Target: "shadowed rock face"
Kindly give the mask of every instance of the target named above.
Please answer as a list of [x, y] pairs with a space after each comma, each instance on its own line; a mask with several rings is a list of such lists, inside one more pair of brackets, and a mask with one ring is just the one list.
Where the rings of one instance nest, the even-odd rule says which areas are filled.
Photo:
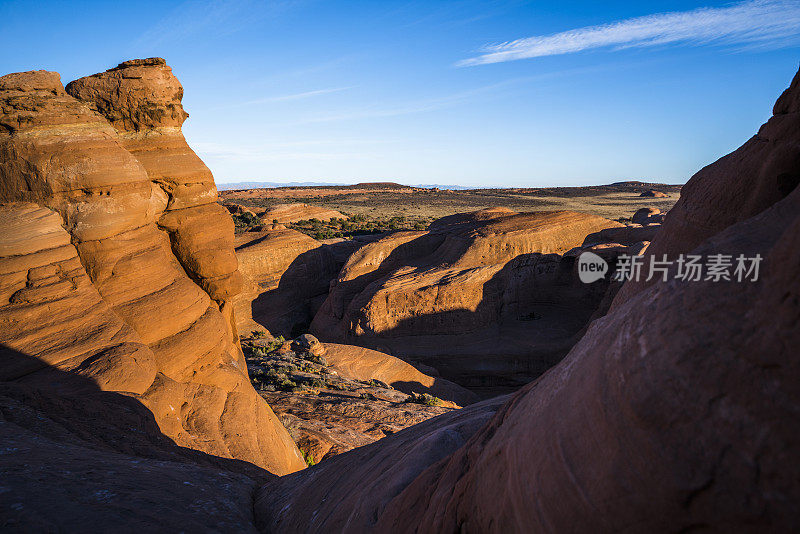
[[597, 307], [605, 289], [580, 283], [574, 271], [574, 259], [559, 256], [582, 243], [588, 234], [621, 224], [591, 215], [572, 212], [549, 212], [518, 214], [503, 208], [445, 217], [433, 223], [427, 232], [397, 232], [360, 248], [351, 256], [331, 286], [331, 291], [311, 325], [311, 331], [323, 340], [366, 346], [436, 367], [444, 376], [466, 386], [492, 390], [499, 386], [519, 387], [555, 363], [574, 343], [574, 338]]
[[[211, 174], [186, 146], [178, 127], [185, 117], [180, 106], [180, 86], [161, 60], [128, 63], [94, 78], [91, 93], [115, 125], [63, 90], [57, 74], [41, 71], [0, 76], [0, 194], [0, 201], [18, 201], [3, 207], [3, 224], [8, 227], [7, 247], [2, 252], [3, 299], [0, 306], [5, 345], [51, 366], [91, 377], [101, 388], [133, 394], [152, 411], [162, 432], [181, 445], [224, 457], [244, 459], [280, 475], [304, 466], [291, 439], [248, 381], [228, 299], [237, 289], [232, 223], [226, 211], [214, 203], [215, 193]], [[45, 383], [35, 375], [48, 369], [29, 369], [26, 373], [4, 368], [1, 373], [7, 378]], [[147, 130], [164, 143], [149, 144], [140, 135]], [[160, 137], [159, 123], [172, 130]]]
[[331, 280], [335, 278], [344, 261], [333, 252], [334, 248], [353, 248], [352, 242], [326, 246], [306, 235], [291, 229], [279, 228], [257, 232], [245, 232], [236, 236], [236, 254], [245, 280], [244, 289], [234, 300], [237, 321], [244, 334], [248, 333], [255, 328], [264, 327], [273, 334], [291, 338], [294, 330], [306, 332], [314, 312], [318, 309], [328, 291]]
[[[446, 428], [458, 418], [470, 417], [487, 403], [420, 424], [367, 448], [340, 455], [326, 465], [281, 479], [261, 489], [256, 505], [258, 523], [264, 531], [285, 530], [363, 532], [667, 532], [697, 530], [790, 532], [800, 528], [797, 505], [800, 494], [800, 432], [796, 423], [800, 410], [800, 369], [796, 356], [800, 333], [800, 188], [796, 188], [750, 217], [728, 225], [696, 245], [683, 244], [694, 254], [760, 254], [764, 259], [758, 282], [658, 281], [623, 300], [606, 316], [593, 322], [581, 340], [560, 364], [512, 397], [463, 447], [456, 438], [440, 459], [414, 454], [431, 440], [430, 427]], [[760, 167], [750, 156], [753, 144], [749, 143], [703, 172], [717, 177], [715, 192], [734, 187], [741, 176], [729, 161]], [[796, 108], [783, 117], [783, 135], [771, 139], [777, 145], [797, 147], [800, 140], [800, 114]], [[703, 205], [707, 193], [694, 187], [684, 192], [684, 206]], [[706, 219], [723, 221], [729, 206], [708, 204]], [[672, 228], [689, 228], [684, 211], [666, 217]], [[326, 496], [310, 509], [297, 505], [317, 490]], [[798, 102], [800, 91], [796, 81], [779, 102]], [[342, 483], [341, 475], [357, 477], [361, 493]], [[392, 467], [398, 457], [407, 460], [402, 469]], [[373, 459], [364, 473], [365, 456]]]

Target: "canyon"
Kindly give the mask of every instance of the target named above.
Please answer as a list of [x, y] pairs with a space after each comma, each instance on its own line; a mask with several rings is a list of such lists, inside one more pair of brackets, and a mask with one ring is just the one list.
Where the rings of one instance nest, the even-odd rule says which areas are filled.
[[[649, 184], [623, 185], [637, 208], [618, 220], [576, 209], [524, 210], [505, 205], [438, 214], [422, 229], [401, 229], [317, 240], [291, 226], [304, 219], [339, 220], [353, 214], [288, 191], [286, 207], [256, 205], [265, 192], [218, 192], [212, 174], [183, 138], [183, 88], [164, 59], [129, 60], [111, 69], [63, 85], [57, 72], [31, 71], [0, 76], [0, 524], [11, 530], [147, 530], [241, 532], [418, 532], [641, 531], [798, 529], [798, 367], [795, 356], [800, 337], [800, 72], [776, 102], [772, 116], [745, 145], [694, 174], [675, 201]], [[673, 262], [663, 279], [579, 281], [578, 260], [588, 251], [605, 260], [611, 273], [626, 259], [721, 255], [762, 258], [760, 277], [682, 281]], [[414, 195], [405, 188], [384, 184], [392, 196]], [[359, 183], [358, 196], [376, 189]], [[257, 221], [244, 229], [234, 221]]]

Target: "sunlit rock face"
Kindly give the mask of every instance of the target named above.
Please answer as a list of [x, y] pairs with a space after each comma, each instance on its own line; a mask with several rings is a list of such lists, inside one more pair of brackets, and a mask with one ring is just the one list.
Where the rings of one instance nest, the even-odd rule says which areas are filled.
[[[220, 456], [246, 460], [280, 475], [304, 466], [292, 440], [248, 381], [229, 302], [239, 286], [233, 246], [233, 225], [226, 211], [213, 202], [216, 194], [211, 173], [185, 144], [179, 128], [186, 116], [180, 105], [181, 87], [162, 60], [133, 60], [107, 73], [74, 82], [72, 93], [95, 100], [82, 101], [66, 93], [57, 73], [38, 71], [0, 76], [0, 201], [16, 203], [4, 205], [5, 221], [24, 235], [36, 236], [62, 233], [56, 248], [32, 241], [29, 263], [11, 244], [3, 258], [12, 281], [0, 314], [8, 331], [17, 333], [6, 341], [11, 348], [62, 369], [79, 369], [105, 388], [134, 394], [152, 411], [163, 433], [182, 445]], [[30, 320], [53, 309], [49, 330]]]
[[587, 236], [608, 228], [621, 228], [622, 224], [597, 216], [569, 211], [517, 213], [504, 207], [444, 217], [432, 223], [428, 231], [398, 231], [354, 251], [331, 286], [330, 292], [311, 324], [311, 331], [322, 340], [366, 346], [437, 368], [446, 378], [489, 394], [519, 387], [547, 369], [564, 356], [603, 298], [605, 287], [583, 285], [574, 270], [575, 258], [562, 255], [583, 243]]

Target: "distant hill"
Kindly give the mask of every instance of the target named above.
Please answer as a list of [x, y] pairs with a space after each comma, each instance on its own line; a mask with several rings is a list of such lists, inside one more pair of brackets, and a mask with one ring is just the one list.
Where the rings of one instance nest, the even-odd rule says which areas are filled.
[[217, 183], [218, 190], [235, 190], [264, 188], [311, 187], [349, 187], [363, 189], [394, 189], [406, 187], [431, 189], [436, 188], [444, 190], [467, 190], [476, 188], [467, 186], [439, 184], [413, 184], [409, 185], [392, 182], [365, 182], [354, 184], [341, 184], [326, 182], [263, 182], [254, 181], [250, 182]]

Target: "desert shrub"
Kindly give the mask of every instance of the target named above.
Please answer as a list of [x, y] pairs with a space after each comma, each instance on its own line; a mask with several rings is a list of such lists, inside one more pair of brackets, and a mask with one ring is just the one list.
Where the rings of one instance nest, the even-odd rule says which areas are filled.
[[433, 407], [440, 406], [443, 404], [443, 400], [439, 398], [426, 393], [420, 394], [413, 393], [403, 402], [408, 403], [415, 403]]
[[321, 389], [326, 388], [326, 382], [318, 378], [314, 378], [307, 382], [307, 384], [309, 387], [317, 389]]
[[256, 216], [250, 213], [245, 212], [240, 214], [233, 214], [232, 217], [234, 221], [235, 228], [240, 229], [246, 229], [255, 226], [260, 225], [261, 223], [260, 219]]
[[267, 337], [267, 332], [263, 330], [255, 330], [251, 331], [251, 337], [255, 339], [263, 338]]
[[[293, 381], [286, 378], [277, 383], [277, 387], [283, 391], [290, 392], [296, 392], [298, 385]], [[302, 390], [302, 388], [299, 389]]]
[[300, 449], [302, 455], [308, 467], [314, 466], [316, 463], [311, 452]]

